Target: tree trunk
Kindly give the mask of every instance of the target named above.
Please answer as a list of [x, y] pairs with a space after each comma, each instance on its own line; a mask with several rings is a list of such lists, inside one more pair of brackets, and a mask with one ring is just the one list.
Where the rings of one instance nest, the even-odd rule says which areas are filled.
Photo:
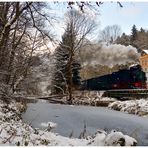
[[68, 104], [72, 104], [73, 102], [72, 89], [72, 84], [73, 86], [72, 81], [72, 55], [71, 53], [68, 65], [68, 101], [67, 99], [68, 103]]
[[7, 43], [9, 35], [10, 30], [10, 26], [5, 26], [5, 28], [3, 30], [0, 40], [0, 67], [1, 69], [4, 65], [5, 68], [5, 62], [7, 59], [6, 55], [7, 51], [8, 50], [6, 46], [7, 46]]

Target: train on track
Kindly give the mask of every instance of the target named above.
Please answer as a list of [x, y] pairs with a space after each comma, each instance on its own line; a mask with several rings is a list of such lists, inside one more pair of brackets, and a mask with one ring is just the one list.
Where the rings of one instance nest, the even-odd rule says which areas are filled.
[[81, 86], [81, 90], [109, 90], [126, 89], [145, 89], [147, 88], [146, 83], [146, 76], [142, 69], [140, 65], [136, 65], [132, 66], [127, 69], [123, 69], [116, 72], [111, 73], [113, 74], [108, 74], [103, 76], [92, 78], [91, 79], [83, 80]]

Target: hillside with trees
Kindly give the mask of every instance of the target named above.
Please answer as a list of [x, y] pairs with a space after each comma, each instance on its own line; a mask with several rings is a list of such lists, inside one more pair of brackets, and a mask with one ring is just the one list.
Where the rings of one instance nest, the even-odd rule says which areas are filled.
[[115, 42], [118, 44], [121, 44], [126, 46], [128, 45], [132, 45], [132, 46], [137, 48], [138, 50], [138, 52], [140, 52], [144, 49], [148, 49], [148, 30], [146, 30], [141, 27], [139, 31], [136, 26], [137, 25], [133, 25], [131, 29], [131, 33], [130, 35], [126, 35], [124, 32], [121, 36], [120, 38], [119, 36]]

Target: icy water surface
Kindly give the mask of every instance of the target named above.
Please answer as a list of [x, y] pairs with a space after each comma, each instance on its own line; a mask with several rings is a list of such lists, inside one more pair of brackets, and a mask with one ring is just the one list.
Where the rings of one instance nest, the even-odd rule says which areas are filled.
[[84, 124], [85, 121], [87, 129], [87, 134], [91, 134], [95, 133], [96, 130], [101, 128], [102, 129], [108, 130], [115, 129], [123, 132], [124, 133], [136, 138], [138, 141], [138, 145], [145, 146], [143, 145], [148, 146], [148, 118], [140, 117], [112, 110], [102, 107], [80, 106], [61, 105], [59, 104], [51, 104], [45, 101], [40, 100], [36, 103], [28, 103], [28, 107], [26, 112], [22, 115], [24, 121], [31, 124], [34, 128], [39, 128], [44, 129], [43, 124], [49, 122], [53, 122], [57, 123], [57, 126], [53, 131], [60, 134], [61, 135], [65, 136], [69, 136], [72, 131], [73, 131], [74, 137], [78, 137], [83, 130]]

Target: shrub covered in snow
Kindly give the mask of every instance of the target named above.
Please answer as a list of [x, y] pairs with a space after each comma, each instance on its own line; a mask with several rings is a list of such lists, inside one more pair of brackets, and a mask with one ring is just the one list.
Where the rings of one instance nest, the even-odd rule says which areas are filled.
[[134, 100], [122, 101], [116, 101], [112, 103], [110, 103], [108, 107], [115, 110], [126, 112], [132, 114], [136, 114], [140, 116], [147, 116], [148, 114], [148, 100], [142, 99], [138, 100]]
[[115, 131], [117, 130], [112, 130], [111, 132], [107, 134], [104, 130], [98, 130], [92, 138], [91, 140], [88, 144], [89, 146], [89, 144], [93, 146], [136, 146], [137, 142], [134, 138], [130, 137], [127, 135], [125, 135], [121, 132]]

